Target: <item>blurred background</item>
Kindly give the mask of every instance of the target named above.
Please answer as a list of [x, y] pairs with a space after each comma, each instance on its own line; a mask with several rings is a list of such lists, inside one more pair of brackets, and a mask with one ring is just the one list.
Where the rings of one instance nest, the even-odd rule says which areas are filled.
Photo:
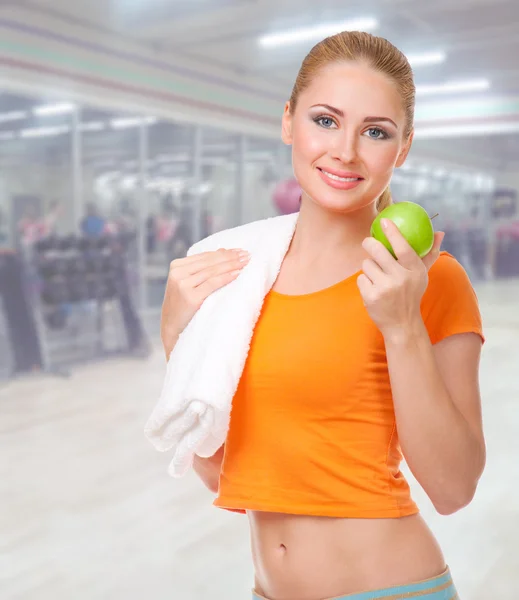
[[439, 517], [414, 481], [412, 491], [443, 546], [463, 600], [516, 600], [519, 587], [519, 484], [517, 428], [519, 301], [519, 5], [516, 0], [396, 1], [376, 0], [353, 3], [255, 0], [5, 0], [0, 3], [0, 471], [0, 596], [1, 600], [201, 599], [236, 600], [249, 597], [252, 580], [246, 519], [213, 509], [211, 496], [192, 475], [178, 482], [167, 477], [168, 456], [158, 455], [143, 437], [143, 426], [159, 394], [166, 366], [159, 338], [160, 309], [170, 260], [184, 256], [189, 245], [219, 229], [298, 210], [299, 190], [292, 176], [290, 149], [280, 142], [280, 118], [301, 61], [316, 40], [344, 29], [363, 29], [388, 38], [407, 54], [414, 68], [417, 86], [416, 139], [407, 164], [396, 172], [391, 186], [395, 200], [412, 200], [436, 215], [435, 227], [447, 232], [444, 245], [464, 265], [479, 295], [487, 337], [482, 363], [482, 386], [489, 459], [475, 502], [458, 515]]

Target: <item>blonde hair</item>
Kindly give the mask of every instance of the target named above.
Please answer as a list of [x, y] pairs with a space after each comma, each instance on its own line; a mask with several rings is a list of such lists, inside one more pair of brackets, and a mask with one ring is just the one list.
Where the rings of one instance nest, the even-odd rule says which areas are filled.
[[[290, 96], [290, 113], [295, 112], [299, 96], [311, 83], [320, 70], [329, 64], [348, 61], [362, 62], [393, 80], [401, 96], [406, 118], [406, 126], [403, 134], [407, 139], [413, 130], [415, 101], [416, 94], [413, 73], [411, 66], [405, 55], [386, 39], [364, 32], [346, 31], [326, 38], [314, 46], [303, 61]], [[377, 209], [381, 211], [393, 202], [389, 185], [381, 195], [377, 203]]]

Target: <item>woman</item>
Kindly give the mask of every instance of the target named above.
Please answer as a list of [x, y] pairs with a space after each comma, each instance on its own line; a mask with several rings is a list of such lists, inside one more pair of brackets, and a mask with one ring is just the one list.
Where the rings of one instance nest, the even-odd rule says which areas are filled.
[[[405, 57], [387, 41], [365, 33], [345, 32], [322, 41], [306, 56], [282, 118], [282, 138], [292, 146], [294, 171], [303, 191], [296, 230], [277, 279], [264, 304], [233, 405], [227, 443], [210, 459], [196, 458], [195, 469], [205, 484], [218, 494], [215, 506], [248, 514], [256, 576], [254, 597], [275, 600], [321, 600], [325, 598], [419, 598], [427, 600], [449, 600], [458, 597], [445, 558], [412, 499], [399, 467], [402, 455], [437, 509], [443, 516], [456, 512], [471, 501], [486, 461], [477, 373], [483, 337], [477, 300], [464, 270], [454, 258], [439, 250], [443, 234], [437, 232], [432, 252], [421, 261], [390, 221], [385, 228], [398, 260], [368, 234], [374, 217], [392, 201], [388, 187], [394, 168], [403, 165], [412, 143], [415, 91], [411, 69]], [[173, 262], [163, 305], [162, 337], [167, 357], [196, 310], [210, 293], [232, 281], [247, 264], [248, 255], [238, 249], [204, 253]]]

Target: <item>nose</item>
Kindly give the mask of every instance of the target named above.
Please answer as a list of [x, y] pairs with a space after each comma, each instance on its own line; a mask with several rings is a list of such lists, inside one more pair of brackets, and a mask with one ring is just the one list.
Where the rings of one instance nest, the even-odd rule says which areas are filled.
[[334, 148], [334, 158], [346, 164], [356, 162], [358, 157], [358, 143], [359, 141], [358, 136], [355, 131], [349, 131], [346, 129], [342, 135], [336, 137], [336, 144]]

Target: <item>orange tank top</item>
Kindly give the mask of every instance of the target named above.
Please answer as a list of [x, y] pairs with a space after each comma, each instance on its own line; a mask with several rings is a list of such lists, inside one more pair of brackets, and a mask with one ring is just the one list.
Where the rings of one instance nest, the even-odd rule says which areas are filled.
[[[400, 471], [402, 456], [399, 444], [383, 337], [368, 315], [357, 287], [355, 275], [317, 293], [294, 296], [285, 295], [272, 291], [267, 295], [253, 336], [250, 350], [232, 406], [230, 426], [226, 442], [216, 506], [238, 512], [252, 510], [333, 517], [372, 518], [400, 517], [416, 513], [418, 509], [411, 497], [409, 485]], [[464, 270], [456, 260], [445, 252], [430, 271], [429, 284], [422, 302], [422, 315], [433, 344], [451, 334], [472, 331], [482, 336], [481, 319], [476, 296]]]

